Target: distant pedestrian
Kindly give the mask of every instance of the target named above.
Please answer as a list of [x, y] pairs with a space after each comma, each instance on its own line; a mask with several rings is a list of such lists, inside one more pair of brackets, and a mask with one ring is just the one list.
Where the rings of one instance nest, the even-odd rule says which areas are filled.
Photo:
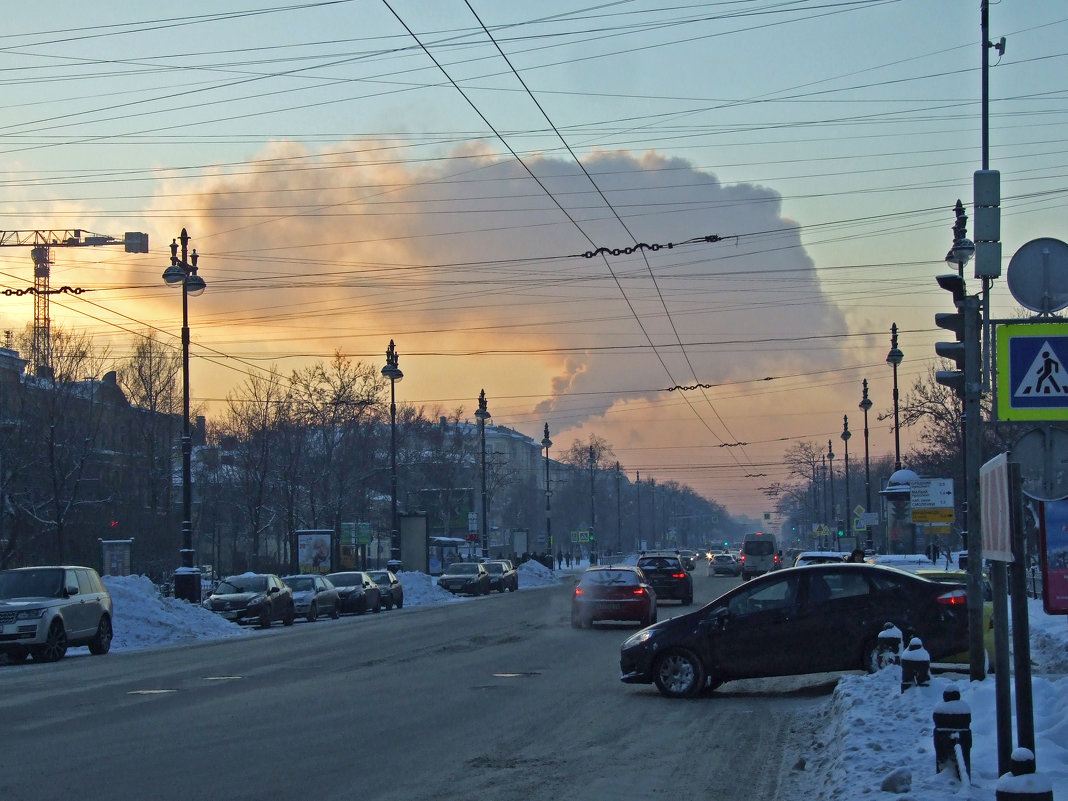
[[865, 562], [866, 556], [864, 549], [859, 548], [855, 548], [845, 560], [846, 562], [855, 563], [861, 563]]
[[569, 569], [572, 565], [572, 552], [569, 550], [566, 554], [566, 565]]
[[556, 556], [556, 565], [558, 570], [562, 568], [564, 560], [562, 551], [558, 549]]

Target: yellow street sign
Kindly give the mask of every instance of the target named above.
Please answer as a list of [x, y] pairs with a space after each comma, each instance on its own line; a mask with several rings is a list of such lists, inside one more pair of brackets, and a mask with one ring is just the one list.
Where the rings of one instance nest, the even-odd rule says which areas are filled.
[[912, 509], [912, 522], [917, 523], [950, 523], [954, 522], [954, 512], [953, 508], [929, 508], [925, 509]]

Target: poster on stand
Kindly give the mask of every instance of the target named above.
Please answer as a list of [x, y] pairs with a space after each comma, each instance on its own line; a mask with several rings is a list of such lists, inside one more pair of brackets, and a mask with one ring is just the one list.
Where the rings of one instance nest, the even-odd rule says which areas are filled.
[[1047, 614], [1068, 614], [1068, 497], [1053, 501], [1044, 501], [1039, 504], [1039, 545], [1043, 578], [1043, 605]]

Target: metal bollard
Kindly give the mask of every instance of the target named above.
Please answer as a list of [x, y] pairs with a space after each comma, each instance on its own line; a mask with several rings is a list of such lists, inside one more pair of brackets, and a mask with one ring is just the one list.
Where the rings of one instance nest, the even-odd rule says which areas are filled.
[[901, 693], [912, 686], [930, 686], [930, 655], [924, 648], [920, 638], [914, 637], [910, 641], [905, 651], [901, 656]]
[[1010, 772], [1002, 775], [997, 782], [995, 793], [995, 801], [1053, 801], [1053, 793], [1052, 782], [1043, 774], [1036, 772], [1035, 754], [1027, 748], [1016, 748], [1010, 756], [1011, 764]]
[[892, 622], [886, 622], [878, 635], [877, 654], [877, 668], [882, 668], [891, 664], [900, 664], [900, 653], [903, 634]]
[[965, 776], [961, 774], [961, 766], [958, 761], [956, 748], [959, 744], [965, 773], [970, 777], [970, 750], [972, 745], [971, 714], [968, 704], [961, 700], [961, 694], [956, 685], [951, 684], [943, 690], [943, 700], [936, 705], [933, 714], [934, 729], [933, 734], [937, 773], [952, 767], [959, 780], [964, 780]]

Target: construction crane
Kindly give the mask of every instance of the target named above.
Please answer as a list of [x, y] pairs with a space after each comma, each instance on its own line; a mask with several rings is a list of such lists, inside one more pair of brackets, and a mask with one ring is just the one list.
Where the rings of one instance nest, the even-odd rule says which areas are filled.
[[[57, 247], [72, 247], [124, 245], [127, 253], [148, 253], [148, 234], [138, 232], [126, 232], [122, 238], [92, 233], [81, 229], [54, 230], [0, 231], [0, 247], [30, 247], [34, 270], [34, 287], [26, 290], [34, 295], [34, 314], [32, 346], [29, 360], [35, 373], [51, 366], [50, 309], [50, 295], [67, 291], [76, 291], [67, 286], [53, 291], [50, 286], [50, 274], [53, 261], [50, 249]], [[10, 294], [24, 294], [21, 290]]]

